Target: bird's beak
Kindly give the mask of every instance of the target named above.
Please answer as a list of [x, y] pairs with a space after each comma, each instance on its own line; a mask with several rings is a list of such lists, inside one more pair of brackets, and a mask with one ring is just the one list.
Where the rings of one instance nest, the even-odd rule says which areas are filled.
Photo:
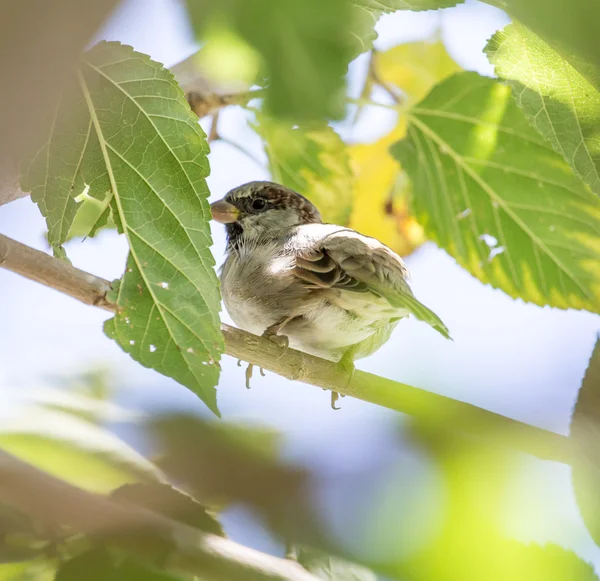
[[210, 206], [213, 220], [223, 224], [233, 223], [238, 219], [239, 211], [235, 206], [223, 200], [221, 200], [214, 203]]

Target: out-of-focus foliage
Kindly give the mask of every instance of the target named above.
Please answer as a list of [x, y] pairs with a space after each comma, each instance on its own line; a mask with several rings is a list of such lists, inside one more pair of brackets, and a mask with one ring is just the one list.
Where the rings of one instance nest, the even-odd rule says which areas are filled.
[[279, 121], [259, 113], [255, 127], [264, 140], [265, 150], [269, 160], [269, 167], [273, 180], [303, 194], [317, 206], [325, 222], [344, 225], [348, 222], [352, 201], [353, 182], [350, 167], [347, 147], [333, 128], [324, 124], [295, 127], [283, 121]]
[[[406, 135], [406, 118], [400, 111], [397, 125], [392, 131], [374, 143], [349, 145], [349, 152], [354, 178], [353, 208], [350, 221], [351, 227], [368, 235], [375, 236], [404, 257], [425, 241], [423, 230], [409, 211], [410, 183], [403, 172], [398, 172], [398, 165], [389, 152], [390, 146]], [[373, 56], [369, 73], [366, 81], [369, 85], [362, 95], [367, 99], [371, 97], [372, 87], [376, 79], [397, 95], [403, 95], [400, 110], [423, 98], [434, 85], [460, 69], [447, 53], [442, 41], [410, 43], [399, 45]]]
[[[342, 118], [344, 111], [344, 78], [349, 62], [360, 53], [368, 50], [374, 37], [373, 28], [381, 7], [365, 6], [346, 0], [328, 0], [325, 4], [319, 0], [257, 0], [250, 2], [242, 0], [186, 0], [192, 22], [201, 39], [207, 34], [209, 41], [217, 41], [220, 34], [230, 39], [228, 45], [232, 46], [231, 38], [238, 37], [237, 43], [245, 42], [248, 48], [231, 53], [231, 60], [242, 58], [253, 49], [260, 56], [266, 76], [267, 93], [266, 108], [275, 116], [291, 118], [294, 122], [317, 120], [324, 118]], [[245, 62], [254, 61], [253, 57], [246, 56]]]
[[0, 565], [0, 581], [53, 581], [56, 569], [47, 562], [40, 559], [41, 560], [28, 561], [17, 563], [4, 564]]
[[[389, 557], [375, 566], [392, 578], [407, 581], [463, 581], [467, 579], [493, 581], [512, 580], [519, 581], [597, 581], [593, 567], [572, 552], [555, 545], [524, 544], [509, 537], [505, 531], [505, 518], [508, 486], [518, 471], [522, 458], [513, 452], [453, 434], [439, 432], [434, 428], [426, 428], [418, 425], [413, 432], [413, 441], [432, 461], [440, 476], [427, 494], [440, 499], [441, 505], [432, 530], [422, 542], [407, 554], [403, 547], [389, 548]], [[418, 522], [423, 518], [432, 518], [430, 513], [420, 514], [418, 507], [409, 512], [410, 522]], [[398, 538], [395, 530], [387, 530], [390, 539]], [[399, 499], [383, 498], [382, 503], [399, 502]], [[393, 555], [403, 555], [395, 560]], [[424, 502], [420, 510], [427, 508]]]
[[117, 556], [113, 557], [106, 549], [96, 548], [75, 557], [65, 562], [58, 568], [54, 581], [112, 581], [180, 581], [184, 578], [158, 570], [129, 557], [122, 559]]
[[600, 444], [600, 338], [596, 343], [580, 389], [570, 426], [570, 432], [573, 443], [572, 479], [576, 498], [584, 521], [596, 544], [600, 545], [600, 496], [597, 492], [600, 488], [600, 456], [598, 452]]
[[90, 385], [97, 377], [91, 376], [83, 379], [78, 390], [65, 391], [46, 388], [33, 394], [29, 402], [25, 402], [20, 411], [0, 422], [0, 448], [41, 469], [88, 490], [106, 493], [116, 487], [131, 482], [141, 481], [150, 482], [161, 478], [160, 471], [150, 462], [102, 425], [105, 421], [122, 421], [130, 418], [114, 404], [94, 398], [89, 392]]
[[441, 83], [421, 102], [409, 112], [408, 138], [394, 146], [393, 151], [411, 177], [413, 186], [412, 206], [427, 235], [450, 253], [465, 268], [479, 279], [503, 290], [511, 296], [538, 304], [600, 312], [600, 270], [597, 266], [600, 253], [600, 199], [591, 193], [564, 162], [529, 124], [510, 96], [510, 88], [473, 73], [460, 73]]
[[514, 23], [493, 35], [485, 49], [499, 77], [508, 81], [512, 88], [517, 103], [533, 126], [549, 141], [557, 152], [561, 154], [574, 170], [591, 188], [595, 193], [600, 195], [600, 91], [547, 44], [520, 23]]
[[[23, 179], [23, 188], [30, 191], [47, 219], [50, 243], [58, 250], [67, 237], [77, 209], [75, 198], [86, 189], [89, 195], [103, 201], [106, 209], [92, 227], [92, 233], [106, 221], [109, 205], [104, 201], [109, 191], [113, 218], [125, 233], [130, 249], [126, 271], [113, 298], [120, 310], [105, 326], [106, 333], [137, 361], [175, 379], [197, 393], [212, 410], [217, 413], [215, 386], [219, 376], [218, 360], [223, 347], [218, 315], [220, 308], [218, 285], [213, 269], [205, 178], [208, 174], [207, 147], [204, 135], [171, 73], [148, 57], [120, 44], [103, 42], [87, 52], [58, 110], [46, 143], [29, 165]], [[163, 171], [156, 171], [158, 159]]]
[[133, 503], [204, 531], [221, 536], [225, 536], [221, 524], [206, 508], [189, 496], [167, 484], [155, 482], [135, 483], [123, 485], [111, 493], [111, 497], [121, 502]]
[[308, 571], [324, 581], [377, 581], [377, 576], [370, 570], [365, 567], [347, 561], [338, 557], [313, 549], [302, 547], [298, 552], [297, 559]]
[[198, 500], [210, 506], [234, 502], [242, 503], [255, 510], [276, 533], [285, 539], [312, 544], [324, 540], [318, 514], [313, 508], [309, 493], [308, 475], [297, 467], [284, 465], [279, 461], [273, 433], [258, 429], [249, 429], [206, 422], [190, 416], [162, 417], [151, 425], [151, 429], [160, 445], [161, 455], [157, 465], [171, 478], [178, 482]]

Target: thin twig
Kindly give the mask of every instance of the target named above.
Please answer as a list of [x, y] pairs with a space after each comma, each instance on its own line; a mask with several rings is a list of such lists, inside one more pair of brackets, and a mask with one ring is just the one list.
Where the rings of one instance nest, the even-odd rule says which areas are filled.
[[[497, 444], [506, 445], [541, 458], [566, 463], [570, 463], [570, 441], [567, 437], [519, 422], [475, 406], [405, 384], [357, 370], [350, 377], [333, 363], [292, 349], [283, 350], [269, 340], [226, 325], [222, 325], [226, 354], [271, 371], [288, 379], [304, 382], [414, 416], [421, 422], [443, 430], [455, 431], [486, 439]], [[106, 300], [107, 281], [77, 269], [44, 253], [27, 247], [0, 234], [0, 265], [24, 276], [53, 288], [89, 304], [111, 310], [117, 308]]]
[[402, 105], [406, 101], [405, 97], [399, 89], [394, 85], [384, 80], [377, 69], [377, 51], [373, 49], [372, 57], [369, 63], [369, 67], [368, 74], [374, 82], [383, 88], [397, 105]]
[[145, 535], [166, 541], [172, 548], [164, 561], [164, 568], [171, 571], [220, 581], [319, 581], [295, 562], [265, 554], [216, 535], [206, 533], [170, 519], [139, 506], [118, 501], [83, 490], [42, 471], [0, 449], [0, 501], [50, 525], [66, 525], [78, 532], [102, 538], [104, 542], [118, 546], [148, 559], [148, 548], [155, 544], [129, 542], [125, 531], [143, 531]]
[[218, 110], [224, 107], [234, 105], [246, 105], [253, 99], [264, 96], [264, 91], [258, 88], [257, 90], [247, 91], [237, 93], [221, 94], [212, 92], [196, 91], [189, 91], [186, 96], [191, 108], [199, 118], [209, 115]]

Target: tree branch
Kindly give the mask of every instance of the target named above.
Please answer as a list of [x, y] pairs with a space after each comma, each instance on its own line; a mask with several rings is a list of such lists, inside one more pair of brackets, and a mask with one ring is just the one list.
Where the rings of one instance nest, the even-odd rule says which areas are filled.
[[[226, 325], [222, 325], [226, 348], [224, 353], [271, 371], [286, 378], [317, 386], [414, 416], [420, 421], [441, 430], [457, 431], [473, 436], [482, 437], [496, 444], [507, 445], [540, 458], [566, 463], [570, 462], [570, 441], [568, 437], [534, 427], [466, 403], [368, 373], [356, 370], [350, 377], [333, 363], [292, 349], [283, 350], [269, 340]], [[109, 310], [117, 309], [105, 297], [110, 284], [105, 280], [75, 268], [60, 260], [0, 235], [0, 266], [69, 295], [85, 303]]]
[[100, 536], [104, 541], [148, 558], [148, 550], [143, 548], [143, 543], [132, 542], [125, 532], [143, 532], [145, 538], [152, 537], [166, 541], [171, 548], [164, 567], [169, 570], [224, 581], [318, 581], [315, 577], [295, 562], [268, 555], [221, 537], [198, 530], [133, 504], [118, 501], [83, 490], [44, 472], [5, 452], [0, 450], [0, 500], [39, 520], [52, 525], [66, 525], [81, 533], [96, 537]]

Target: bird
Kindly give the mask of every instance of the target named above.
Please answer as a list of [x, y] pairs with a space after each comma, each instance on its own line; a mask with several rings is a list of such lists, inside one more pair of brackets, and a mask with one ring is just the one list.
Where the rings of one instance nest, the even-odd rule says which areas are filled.
[[[410, 315], [428, 324], [446, 338], [450, 339], [448, 328], [436, 314], [416, 299], [409, 285], [409, 272], [401, 257], [380, 241], [345, 226], [324, 223], [316, 206], [300, 193], [272, 181], [252, 181], [230, 190], [222, 199], [210, 205], [212, 218], [226, 227], [226, 258], [220, 270], [221, 293], [227, 312], [238, 327], [253, 334], [265, 336], [285, 348], [289, 347], [335, 362], [352, 377], [355, 360], [371, 355], [385, 343], [400, 320]], [[332, 392], [331, 406], [336, 409], [337, 393]]]

